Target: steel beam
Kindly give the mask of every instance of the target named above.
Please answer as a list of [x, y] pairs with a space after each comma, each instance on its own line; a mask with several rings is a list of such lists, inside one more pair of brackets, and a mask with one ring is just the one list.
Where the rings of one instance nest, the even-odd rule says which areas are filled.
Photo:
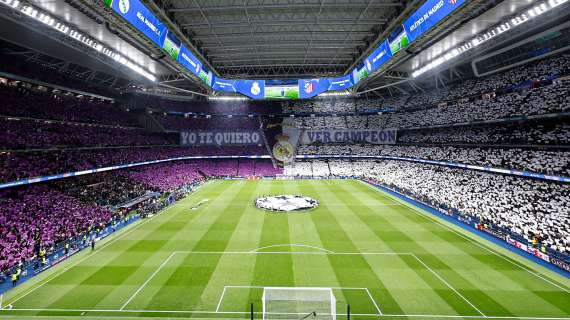
[[[308, 3], [306, 4], [275, 4], [257, 5], [247, 6], [247, 9], [253, 11], [289, 10], [287, 11], [300, 10], [319, 10], [320, 4], [316, 3], [314, 4]], [[213, 6], [197, 8], [199, 7], [174, 8], [169, 9], [168, 12], [178, 13], [182, 12], [187, 13], [214, 12], [243, 10], [243, 5], [230, 5], [228, 6]], [[360, 4], [352, 2], [353, 3], [337, 4], [327, 4], [327, 9], [350, 10], [362, 10], [362, 8], [366, 6], [366, 2]], [[371, 5], [369, 9], [376, 10], [383, 10], [390, 7], [400, 7], [404, 5], [400, 2], [386, 2], [384, 3], [381, 2]]]

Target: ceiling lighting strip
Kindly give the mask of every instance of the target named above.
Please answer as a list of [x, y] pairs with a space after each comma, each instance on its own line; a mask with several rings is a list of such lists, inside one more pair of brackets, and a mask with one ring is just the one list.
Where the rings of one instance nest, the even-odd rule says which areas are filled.
[[451, 49], [441, 56], [412, 72], [412, 77], [417, 77], [468, 51], [490, 40], [519, 26], [532, 19], [536, 18], [546, 12], [567, 2], [569, 0], [548, 0], [542, 2], [535, 6], [519, 14], [483, 33], [478, 35], [455, 48]]
[[154, 82], [156, 79], [155, 75], [136, 63], [128, 59], [116, 51], [109, 48], [97, 40], [66, 24], [60, 21], [49, 14], [39, 9], [32, 5], [24, 3], [18, 0], [0, 0], [1, 3], [21, 12], [27, 16], [36, 20], [50, 27], [75, 40], [80, 42], [96, 51], [104, 54], [118, 63], [123, 65], [141, 75], [147, 79]]

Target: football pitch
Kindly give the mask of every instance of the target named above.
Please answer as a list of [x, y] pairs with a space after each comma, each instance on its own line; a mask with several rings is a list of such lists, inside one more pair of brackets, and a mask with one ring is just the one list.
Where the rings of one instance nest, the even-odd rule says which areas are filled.
[[[305, 287], [331, 288], [336, 300], [337, 319], [346, 319], [346, 308], [350, 305], [352, 319], [566, 319], [570, 318], [570, 280], [405, 203], [360, 181], [352, 180], [316, 180], [276, 181], [214, 180], [153, 218], [143, 220], [98, 243], [95, 251], [86, 250], [4, 295], [4, 305], [9, 307], [0, 311], [0, 318], [107, 319], [135, 318], [249, 318], [252, 302], [255, 319], [262, 319], [262, 294], [265, 287]], [[319, 207], [310, 211], [278, 214], [257, 209], [253, 202], [259, 195], [300, 194], [319, 200]], [[280, 318], [300, 319], [304, 315], [288, 314]]]

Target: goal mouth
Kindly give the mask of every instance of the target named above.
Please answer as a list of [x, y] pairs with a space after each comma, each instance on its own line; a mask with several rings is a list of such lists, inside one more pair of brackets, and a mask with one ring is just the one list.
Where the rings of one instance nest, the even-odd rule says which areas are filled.
[[264, 287], [262, 297], [262, 308], [263, 320], [280, 319], [309, 319], [336, 320], [336, 300], [332, 288], [310, 287]]
[[274, 196], [270, 196], [260, 197], [255, 200], [255, 206], [260, 209], [273, 212], [293, 212], [306, 211], [314, 209], [318, 207], [319, 201], [309, 197], [300, 195], [278, 195]]

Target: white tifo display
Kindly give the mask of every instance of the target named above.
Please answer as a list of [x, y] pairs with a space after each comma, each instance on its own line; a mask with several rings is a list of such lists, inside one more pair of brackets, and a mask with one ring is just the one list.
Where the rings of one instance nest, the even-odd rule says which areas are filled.
[[336, 320], [336, 300], [331, 288], [293, 287], [265, 287], [262, 295], [263, 320], [280, 319], [308, 319], [331, 320]]

